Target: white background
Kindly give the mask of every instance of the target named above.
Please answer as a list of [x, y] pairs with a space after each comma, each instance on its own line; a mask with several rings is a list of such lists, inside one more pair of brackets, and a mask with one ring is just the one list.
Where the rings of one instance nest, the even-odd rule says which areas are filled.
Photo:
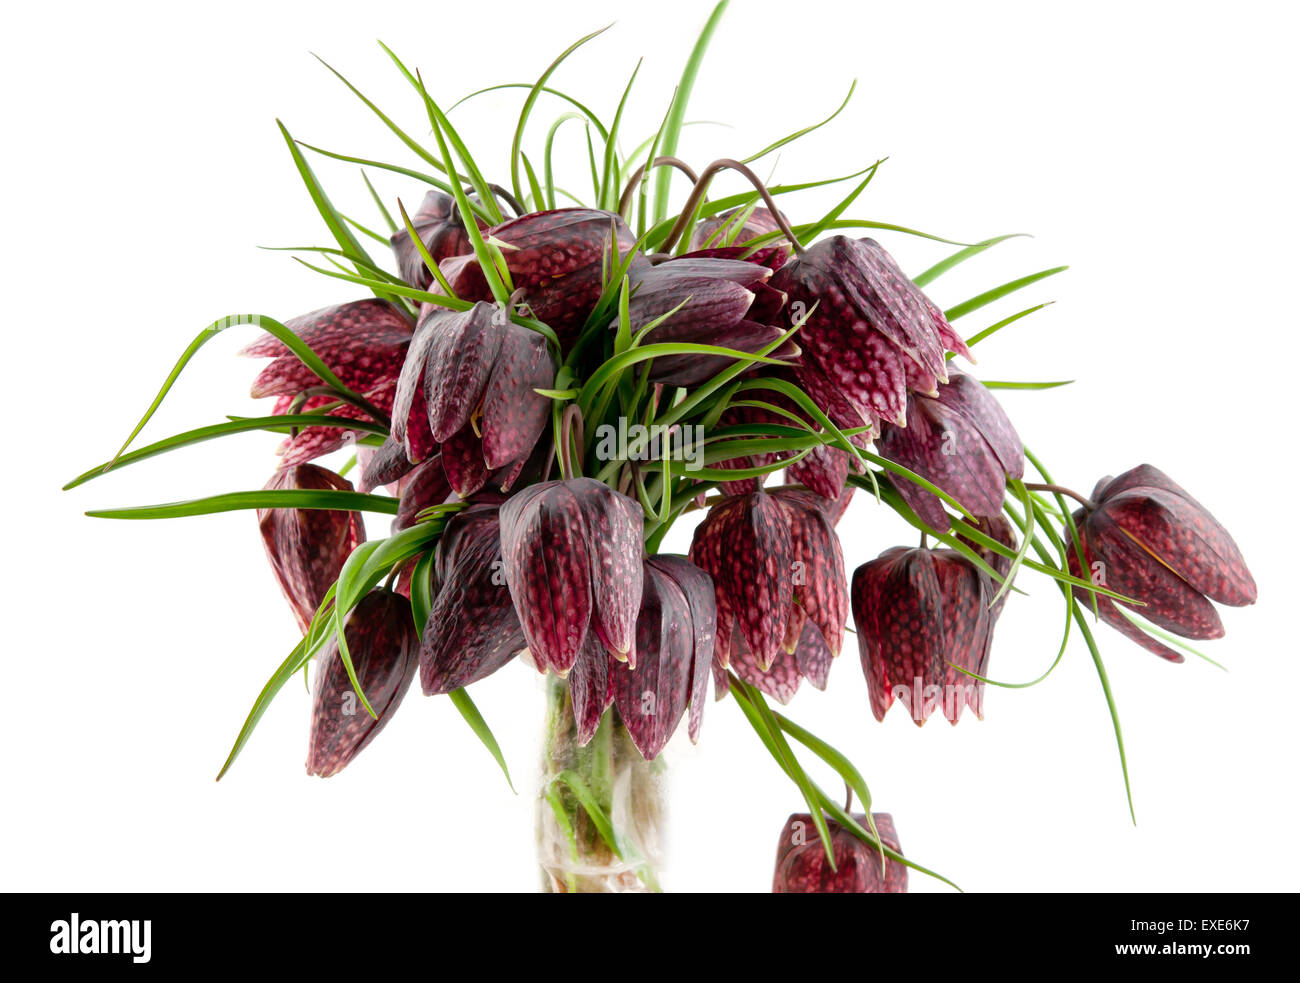
[[[296, 639], [248, 513], [131, 525], [81, 517], [87, 508], [166, 501], [261, 486], [273, 467], [274, 436], [240, 436], [139, 465], [67, 494], [58, 485], [114, 451], [192, 335], [219, 315], [257, 311], [284, 318], [356, 295], [256, 246], [327, 243], [272, 120], [279, 115], [300, 139], [359, 155], [416, 162], [308, 52], [321, 53], [418, 134], [421, 109], [372, 39], [383, 38], [417, 66], [444, 106], [481, 85], [530, 80], [581, 33], [618, 21], [554, 77], [608, 119], [638, 55], [648, 56], [627, 114], [628, 145], [655, 129], [707, 6], [697, 3], [314, 3], [25, 5], [8, 10], [3, 39], [4, 389], [12, 441], [3, 571], [5, 732], [0, 886], [15, 889], [535, 889], [529, 785], [541, 719], [541, 684], [518, 664], [472, 689], [524, 791], [516, 797], [447, 701], [412, 693], [385, 734], [344, 774], [326, 783], [303, 775], [309, 699], [296, 682], [282, 693], [227, 780], [212, 780], [256, 692]], [[1223, 611], [1228, 639], [1204, 646], [1230, 673], [1195, 660], [1173, 667], [1099, 627], [1127, 738], [1138, 823], [1129, 822], [1113, 737], [1095, 672], [1082, 645], [1038, 688], [988, 692], [986, 720], [915, 727], [900, 713], [876, 724], [850, 638], [827, 693], [801, 692], [790, 712], [855, 758], [912, 856], [974, 890], [1269, 890], [1295, 887], [1294, 548], [1286, 539], [1295, 471], [1290, 346], [1296, 324], [1295, 8], [1281, 4], [735, 3], [725, 18], [688, 115], [733, 126], [691, 128], [681, 154], [694, 162], [746, 154], [834, 109], [855, 76], [859, 93], [840, 120], [782, 154], [775, 176], [793, 181], [845, 173], [890, 157], [852, 213], [969, 241], [1009, 231], [1036, 234], [1001, 245], [931, 287], [942, 306], [1025, 273], [1068, 262], [1072, 270], [958, 323], [967, 334], [1035, 301], [1058, 302], [978, 348], [985, 378], [1079, 380], [1061, 391], [1005, 395], [1021, 434], [1066, 483], [1087, 491], [1096, 478], [1150, 460], [1191, 490], [1234, 532], [1261, 586], [1256, 608]], [[767, 891], [779, 829], [801, 802], [730, 702], [709, 704], [701, 746], [673, 743], [673, 889]], [[255, 366], [232, 356], [253, 334], [245, 328], [208, 346], [145, 436], [154, 438], [257, 408], [245, 394]], [[1006, 680], [1031, 679], [1052, 660], [1060, 627], [1059, 595], [1047, 579], [1025, 576], [999, 627], [991, 673]], [[506, 92], [457, 109], [453, 119], [499, 180], [521, 95]], [[851, 567], [913, 535], [891, 512], [861, 500], [841, 528]], [[355, 167], [316, 162], [343, 210], [373, 216]], [[884, 234], [906, 270], [923, 270], [951, 247]], [[564, 181], [582, 187], [585, 153], [576, 128], [561, 137]], [[844, 187], [786, 200], [796, 218], [817, 217]], [[416, 185], [376, 172], [383, 194], [417, 203]], [[536, 145], [561, 106], [545, 102], [529, 134]], [[914, 875], [913, 890], [943, 888]]]

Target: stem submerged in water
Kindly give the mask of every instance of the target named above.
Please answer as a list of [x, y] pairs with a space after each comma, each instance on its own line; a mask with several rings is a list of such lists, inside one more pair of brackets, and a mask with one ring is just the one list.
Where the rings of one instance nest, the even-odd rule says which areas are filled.
[[628, 893], [660, 890], [657, 874], [663, 862], [666, 819], [666, 776], [663, 761], [646, 762], [636, 749], [614, 709], [609, 710], [587, 747], [577, 746], [576, 726], [567, 682], [552, 676], [547, 679], [548, 709], [537, 804], [537, 841], [544, 891], [556, 893]]

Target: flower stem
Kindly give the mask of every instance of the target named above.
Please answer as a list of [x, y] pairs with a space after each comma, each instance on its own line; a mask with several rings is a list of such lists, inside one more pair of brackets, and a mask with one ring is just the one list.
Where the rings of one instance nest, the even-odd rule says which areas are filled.
[[801, 254], [806, 251], [785, 219], [762, 180], [744, 163], [731, 159], [719, 159], [708, 166], [701, 175], [664, 243], [660, 247], [661, 251], [670, 253], [693, 219], [696, 208], [706, 192], [709, 183], [715, 174], [725, 169], [735, 170], [745, 177], [759, 193], [779, 228], [790, 242], [795, 252]]
[[1093, 500], [1077, 492], [1063, 486], [1049, 483], [1036, 483], [1024, 482], [1024, 488], [1030, 491], [1039, 491], [1065, 495], [1074, 499], [1090, 511], [1096, 510], [1097, 506]]

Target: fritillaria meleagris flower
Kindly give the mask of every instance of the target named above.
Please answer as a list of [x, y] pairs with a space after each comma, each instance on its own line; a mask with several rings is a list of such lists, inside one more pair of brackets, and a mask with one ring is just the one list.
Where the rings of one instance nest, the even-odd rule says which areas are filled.
[[[366, 537], [360, 513], [319, 509], [273, 508], [258, 510], [259, 527], [269, 561], [301, 630], [305, 633], [317, 609], [351, 553]], [[352, 484], [334, 472], [313, 464], [300, 464], [278, 470], [265, 487], [270, 490], [353, 490]]]
[[[772, 324], [784, 299], [765, 285], [772, 272], [768, 267], [740, 260], [684, 257], [654, 265], [635, 279], [629, 306], [630, 323], [633, 334], [657, 319], [664, 319], [646, 334], [644, 344], [682, 342], [713, 345], [753, 353], [779, 338], [783, 332]], [[734, 362], [728, 357], [693, 354], [656, 357], [649, 372], [651, 381], [686, 386], [700, 384]], [[771, 357], [797, 356], [797, 347], [788, 342]]]
[[556, 366], [543, 336], [512, 322], [499, 306], [480, 301], [465, 312], [426, 307], [402, 367], [393, 404], [392, 445], [380, 450], [384, 461], [396, 459], [396, 444], [405, 445], [408, 460], [419, 460], [411, 437], [427, 423], [428, 439], [438, 445], [442, 464], [453, 489], [461, 496], [471, 495], [490, 481], [507, 490], [526, 464], [549, 417], [550, 401], [535, 390], [553, 385]]
[[[533, 316], [553, 328], [565, 349], [572, 342], [595, 307], [604, 288], [603, 269], [611, 254], [611, 235], [615, 235], [620, 253], [625, 256], [635, 245], [635, 236], [616, 213], [586, 208], [566, 208], [528, 214], [491, 228], [490, 235], [500, 246], [514, 286], [519, 293], [516, 301], [526, 306]], [[474, 301], [491, 299], [488, 284], [474, 254], [444, 260], [440, 267], [458, 298]], [[647, 269], [650, 263], [640, 253], [632, 260], [632, 274]]]
[[[348, 387], [385, 412], [391, 408], [397, 380], [411, 340], [412, 327], [406, 316], [386, 301], [367, 299], [318, 310], [285, 322], [287, 328], [297, 334]], [[304, 395], [324, 383], [280, 341], [269, 334], [246, 347], [240, 354], [274, 359], [257, 377], [250, 390], [254, 398], [277, 397], [273, 413], [312, 412], [339, 401], [329, 394]], [[310, 426], [287, 439], [279, 449], [283, 467], [301, 463], [334, 451], [361, 434], [346, 427], [346, 420], [367, 418], [364, 410], [347, 403], [327, 412], [341, 419], [341, 427]]]
[[[823, 689], [832, 658], [840, 652], [849, 603], [842, 551], [831, 518], [818, 497], [806, 492], [779, 490], [770, 494], [760, 491], [732, 498], [712, 508], [695, 532], [690, 558], [714, 580], [717, 615], [716, 663], [719, 670], [731, 668], [744, 679], [783, 703], [789, 702], [803, 677]], [[726, 677], [720, 671], [714, 676], [719, 690], [726, 690]]]
[[937, 709], [954, 725], [959, 719], [965, 704], [982, 717], [983, 684], [959, 670], [986, 675], [994, 619], [989, 607], [995, 589], [989, 577], [961, 554], [953, 550], [895, 547], [854, 571], [851, 594], [861, 660], [874, 716], [880, 721], [897, 697], [919, 727]]
[[419, 656], [422, 688], [427, 695], [448, 693], [486, 677], [508, 662], [525, 647], [525, 639], [506, 578], [501, 550], [499, 500], [487, 494], [473, 499], [466, 508], [450, 517], [436, 548], [433, 575], [434, 598], [422, 637]]
[[799, 375], [806, 390], [841, 427], [873, 426], [878, 420], [906, 425], [907, 391], [933, 392], [938, 382], [948, 380], [945, 349], [969, 356], [966, 346], [939, 311], [874, 240], [834, 236], [818, 242], [777, 270], [770, 284], [787, 295], [791, 322], [810, 314], [799, 336], [806, 369]]
[[[472, 244], [453, 197], [441, 191], [434, 189], [427, 192], [418, 210], [411, 217], [411, 222], [435, 263], [439, 263], [444, 259], [471, 253]], [[407, 230], [403, 227], [394, 232], [390, 239], [401, 277], [408, 284], [422, 290], [429, 289], [433, 276]]]
[[372, 718], [358, 698], [342, 660], [336, 639], [331, 641], [319, 658], [314, 690], [307, 773], [327, 778], [338, 773], [364, 749], [388, 722], [408, 690], [417, 666], [417, 638], [409, 600], [382, 588], [368, 593], [346, 617], [343, 629], [353, 667], [363, 693], [377, 716]]
[[[882, 456], [915, 472], [952, 496], [975, 516], [996, 516], [1002, 509], [1008, 477], [1019, 480], [1024, 475], [1024, 455], [1021, 440], [995, 396], [979, 380], [953, 369], [947, 383], [940, 383], [936, 397], [911, 392], [907, 400], [907, 427], [884, 423], [875, 445]], [[934, 528], [945, 532], [951, 524], [940, 498], [908, 479], [890, 478], [900, 494], [921, 519]]]
[[533, 660], [539, 669], [567, 673], [574, 665], [590, 630], [611, 655], [635, 664], [635, 636], [643, 586], [642, 542], [644, 515], [640, 504], [589, 477], [530, 484], [507, 500], [500, 508], [500, 538], [505, 577]]
[[[684, 557], [662, 554], [645, 559], [643, 596], [636, 626], [636, 665], [624, 665], [604, 655], [611, 696], [631, 739], [646, 760], [654, 759], [668, 742], [689, 704], [690, 710], [688, 729], [692, 742], [698, 738], [714, 652], [716, 617], [713, 585], [707, 574]], [[600, 716], [589, 713], [578, 721], [580, 744], [594, 732]], [[580, 703], [575, 689], [574, 704], [576, 714]], [[594, 701], [586, 700], [585, 704], [594, 710]]]
[[[1257, 587], [1234, 540], [1219, 522], [1197, 501], [1154, 466], [1143, 464], [1115, 478], [1102, 478], [1090, 496], [1095, 507], [1080, 509], [1074, 515], [1082, 545], [1084, 565], [1082, 570], [1072, 541], [1067, 545], [1070, 570], [1074, 575], [1144, 603], [1146, 607], [1125, 606], [1164, 630], [1192, 639], [1220, 638], [1224, 633], [1222, 622], [1210, 600], [1233, 606], [1251, 605], [1257, 599]], [[1185, 657], [1149, 636], [1125, 617], [1108, 597], [1096, 595], [1098, 613], [1106, 622], [1152, 652], [1172, 662], [1183, 662]], [[1074, 594], [1087, 605], [1093, 595], [1077, 586]]]
[[[832, 820], [827, 819], [835, 860], [835, 869], [828, 863], [824, 846], [809, 814], [793, 814], [788, 820], [779, 841], [772, 893], [907, 893], [907, 867], [900, 862], [887, 858], [882, 865], [881, 853]], [[901, 849], [891, 814], [873, 812], [872, 817], [881, 842], [901, 856]], [[866, 814], [853, 814], [852, 818], [865, 829], [869, 829]]]

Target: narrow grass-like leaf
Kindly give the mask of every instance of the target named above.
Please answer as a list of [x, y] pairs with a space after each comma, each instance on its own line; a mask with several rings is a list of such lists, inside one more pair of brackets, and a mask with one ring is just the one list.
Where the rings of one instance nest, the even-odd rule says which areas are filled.
[[449, 698], [478, 738], [500, 767], [512, 792], [516, 792], [504, 756], [492, 731], [465, 689], [461, 688], [448, 693]]
[[1009, 239], [1020, 237], [1028, 237], [1028, 234], [1007, 234], [987, 239], [964, 248], [935, 264], [912, 279], [918, 287], [923, 287], [958, 265], [992, 247]]
[[[685, 65], [671, 104], [661, 137], [659, 155], [672, 156], [676, 154], [682, 128], [691, 94], [712, 37], [728, 4], [728, 0], [722, 0], [715, 7], [700, 33], [693, 49]], [[656, 176], [655, 185], [654, 218], [657, 223], [663, 221], [667, 215], [669, 190], [672, 172], [663, 168]]]
[[69, 490], [111, 471], [183, 447], [228, 435], [253, 431], [278, 430], [287, 427], [323, 426], [352, 430], [359, 430], [382, 435], [387, 433], [387, 429], [378, 423], [366, 420], [338, 417], [320, 413], [311, 413], [240, 419], [193, 429], [123, 454], [111, 461], [90, 469], [65, 484], [62, 490]]
[[[1003, 319], [986, 328], [966, 339], [967, 348], [971, 348], [1003, 328], [1025, 317], [1054, 303], [1052, 300], [1031, 307]], [[951, 359], [954, 353], [948, 352], [945, 357]]]
[[550, 64], [530, 90], [527, 96], [518, 121], [512, 143], [511, 154], [511, 176], [513, 190], [517, 198], [523, 198], [523, 194], [520, 179], [522, 137], [530, 114], [546, 82], [553, 73], [573, 52], [586, 43], [604, 32], [610, 25], [606, 26], [581, 38], [565, 50]]
[[242, 510], [278, 508], [294, 508], [374, 512], [396, 516], [398, 509], [398, 498], [349, 491], [298, 489], [265, 489], [256, 491], [238, 492], [185, 501], [149, 506], [138, 506], [115, 509], [86, 511], [86, 515], [92, 517], [136, 520], [195, 516]]
[[1044, 390], [1062, 387], [1068, 385], [1073, 384], [1074, 380], [1048, 381], [1041, 382], [1023, 381], [1006, 381], [984, 380], [982, 385], [991, 390]]
[[1059, 266], [1019, 278], [980, 294], [945, 311], [945, 315], [950, 322], [1034, 283], [1067, 270], [1069, 266]]
[[754, 154], [742, 159], [742, 163], [749, 164], [798, 139], [826, 125], [835, 119], [848, 105], [854, 93], [857, 83], [855, 79], [839, 107], [829, 116], [817, 123], [812, 124], [776, 141]]

